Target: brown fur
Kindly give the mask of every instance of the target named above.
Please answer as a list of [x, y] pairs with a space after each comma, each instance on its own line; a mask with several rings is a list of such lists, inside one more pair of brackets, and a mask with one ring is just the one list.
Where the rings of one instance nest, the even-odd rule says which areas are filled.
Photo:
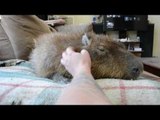
[[[38, 76], [43, 77], [51, 78], [55, 73], [59, 73], [64, 76], [67, 77], [71, 78], [71, 76], [65, 69], [63, 65], [61, 65], [60, 61], [62, 54], [62, 53], [68, 46], [72, 46], [77, 50], [75, 51], [79, 51], [83, 48], [87, 50], [90, 54], [92, 62], [92, 65], [91, 70], [93, 75], [95, 79], [102, 78], [111, 78], [132, 79], [136, 79], [140, 74], [143, 70], [143, 66], [140, 60], [135, 56], [126, 50], [124, 46], [120, 43], [112, 40], [107, 37], [109, 36], [103, 35], [97, 35], [92, 32], [88, 32], [87, 34], [88, 38], [92, 40], [90, 44], [86, 46], [82, 44], [82, 37], [83, 33], [73, 33], [75, 34], [69, 33], [60, 33], [46, 34], [42, 36], [39, 37], [34, 50], [33, 51], [30, 57], [30, 60]], [[138, 72], [136, 74], [132, 72], [133, 67], [134, 68], [138, 68]]]

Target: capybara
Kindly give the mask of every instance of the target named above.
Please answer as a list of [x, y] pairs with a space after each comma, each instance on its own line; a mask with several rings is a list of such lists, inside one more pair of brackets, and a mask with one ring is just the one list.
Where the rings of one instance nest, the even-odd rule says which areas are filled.
[[30, 56], [30, 60], [34, 68], [37, 75], [41, 77], [52, 78], [56, 72], [63, 76], [68, 78], [72, 78], [72, 76], [66, 71], [64, 67], [60, 62], [60, 60], [62, 56], [62, 52], [66, 50], [67, 47], [71, 46], [75, 48], [75, 51], [79, 52], [82, 49], [86, 49], [89, 53], [91, 57], [92, 64], [91, 67], [91, 71], [95, 79], [104, 78], [117, 78], [130, 80], [131, 79], [137, 79], [142, 72], [143, 70], [143, 65], [141, 61], [134, 55], [128, 51], [126, 50], [125, 46], [121, 43], [113, 40], [106, 35], [100, 34], [96, 34], [93, 32], [87, 32], [85, 33], [81, 32], [69, 33], [65, 33], [55, 32], [57, 33], [45, 34], [43, 35], [38, 38], [37, 37], [37, 41], [33, 50]]

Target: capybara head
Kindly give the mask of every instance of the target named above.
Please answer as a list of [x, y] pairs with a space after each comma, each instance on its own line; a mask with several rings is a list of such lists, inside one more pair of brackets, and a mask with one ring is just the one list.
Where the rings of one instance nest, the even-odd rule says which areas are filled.
[[107, 35], [97, 35], [91, 32], [90, 32], [83, 35], [82, 39], [82, 43], [86, 44], [85, 45], [83, 48], [87, 49], [90, 54], [92, 63], [91, 69], [92, 75], [93, 73], [94, 78], [112, 78], [131, 79], [137, 79], [142, 72], [143, 70], [143, 65], [139, 58], [134, 55], [128, 51], [126, 50], [125, 45], [119, 42], [111, 40]]

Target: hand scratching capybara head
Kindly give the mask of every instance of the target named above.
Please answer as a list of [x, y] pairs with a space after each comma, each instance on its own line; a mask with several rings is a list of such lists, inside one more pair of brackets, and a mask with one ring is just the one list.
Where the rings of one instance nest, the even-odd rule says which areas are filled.
[[143, 65], [139, 59], [135, 56], [126, 50], [124, 45], [121, 43], [112, 40], [106, 35], [98, 35], [92, 32], [89, 32], [84, 34], [80, 33], [58, 33], [48, 34], [41, 36], [37, 39], [37, 42], [35, 48], [32, 52], [31, 57], [30, 55], [30, 60], [38, 76], [50, 78], [56, 73], [58, 73], [66, 77], [70, 77], [71, 76], [65, 69], [63, 65], [61, 65], [60, 60], [62, 56], [62, 52], [68, 47], [70, 46], [74, 47], [76, 51], [80, 51], [82, 49], [87, 49], [90, 54], [92, 63], [91, 70], [92, 74], [95, 79], [104, 78], [111, 78], [132, 79], [137, 79], [138, 76], [142, 73], [143, 69]]

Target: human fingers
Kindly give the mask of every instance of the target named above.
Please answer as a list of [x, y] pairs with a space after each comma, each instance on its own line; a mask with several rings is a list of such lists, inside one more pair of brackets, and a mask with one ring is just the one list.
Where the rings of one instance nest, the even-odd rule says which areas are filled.
[[70, 55], [74, 52], [74, 48], [70, 46], [70, 47], [67, 48], [66, 51], [67, 54]]
[[65, 62], [63, 58], [61, 58], [61, 61], [60, 61], [62, 65], [65, 65]]
[[81, 52], [81, 54], [86, 56], [90, 56], [88, 51], [84, 49], [82, 49]]
[[67, 54], [65, 50], [62, 54], [62, 57], [63, 59], [66, 58]]
[[62, 53], [62, 57], [60, 62], [62, 62], [60, 63], [66, 66], [68, 64], [69, 58], [67, 53], [66, 52], [66, 51]]

